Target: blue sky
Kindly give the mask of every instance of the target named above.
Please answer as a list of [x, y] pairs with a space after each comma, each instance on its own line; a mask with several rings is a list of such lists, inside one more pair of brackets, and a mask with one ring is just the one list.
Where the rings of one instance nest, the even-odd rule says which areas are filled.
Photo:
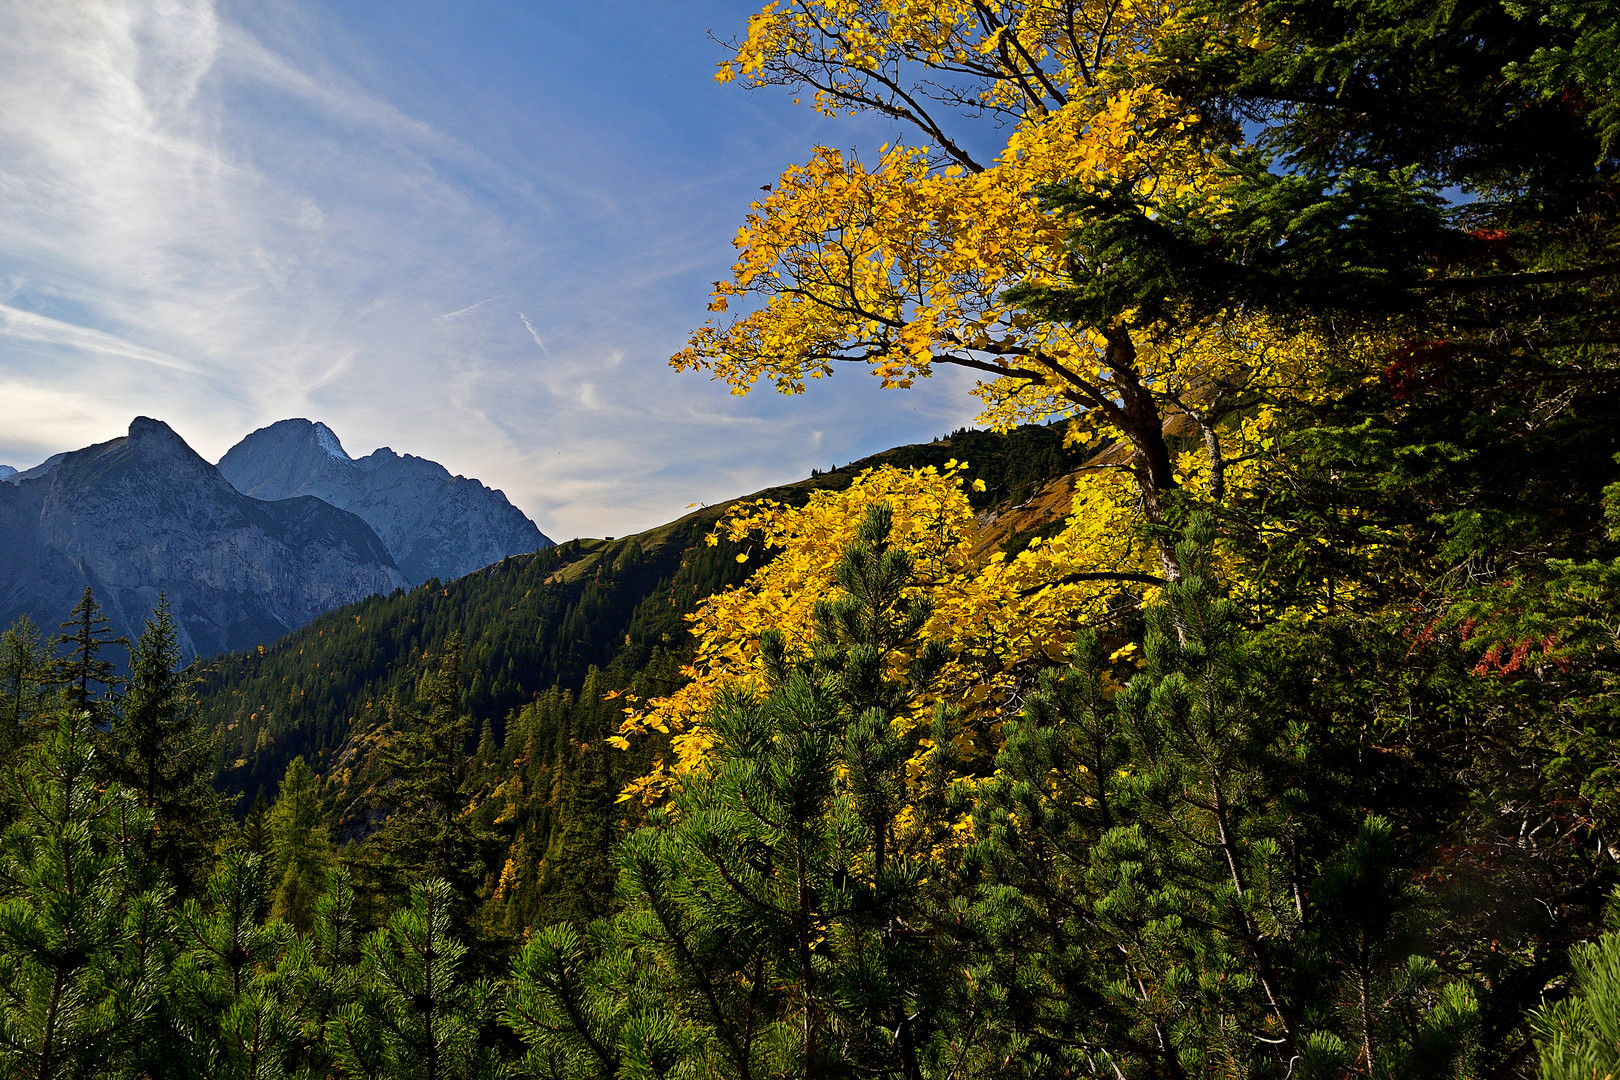
[[761, 391], [744, 398], [665, 363], [704, 316], [709, 283], [725, 274], [736, 228], [759, 187], [820, 143], [871, 150], [897, 134], [874, 120], [824, 120], [783, 93], [714, 84], [721, 49], [706, 36], [740, 33], [756, 4], [720, 0], [492, 3], [472, 0], [317, 3], [303, 0], [0, 0], [0, 284], [0, 462], [24, 468], [55, 452], [118, 436], [137, 413], [163, 418], [211, 461], [249, 430], [292, 415], [327, 421], [357, 457], [380, 445], [425, 456], [502, 489], [552, 536], [622, 534], [676, 517], [688, 503], [721, 500], [901, 443], [931, 438], [969, 420], [971, 379], [948, 372], [912, 391], [886, 393], [855, 369], [790, 400]]

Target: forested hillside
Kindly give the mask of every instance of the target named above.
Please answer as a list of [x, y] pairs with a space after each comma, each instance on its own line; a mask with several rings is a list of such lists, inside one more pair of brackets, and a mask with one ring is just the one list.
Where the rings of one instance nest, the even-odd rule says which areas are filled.
[[[737, 564], [735, 547], [709, 548], [704, 540], [730, 504], [720, 504], [641, 534], [608, 540], [578, 539], [533, 555], [515, 556], [454, 582], [435, 582], [342, 608], [267, 647], [208, 662], [199, 694], [203, 719], [222, 732], [222, 784], [250, 799], [262, 786], [272, 794], [288, 761], [297, 755], [322, 764], [352, 735], [380, 721], [389, 702], [412, 693], [454, 632], [464, 637], [465, 707], [477, 726], [489, 723], [500, 742], [511, 712], [553, 687], [577, 693], [590, 668], [611, 666], [625, 677], [646, 668], [661, 650], [685, 655], [690, 637], [684, 617], [704, 598], [744, 579], [754, 567]], [[979, 506], [1016, 503], [1078, 463], [1084, 453], [1063, 448], [1061, 430], [1029, 425], [1005, 436], [965, 430], [932, 443], [903, 447], [749, 497], [801, 502], [811, 491], [846, 487], [861, 470], [885, 464], [901, 467], [937, 466], [959, 457], [987, 487], [973, 496]]]
[[[606, 856], [624, 820], [617, 791], [646, 766], [647, 754], [603, 753], [623, 716], [623, 701], [603, 702], [605, 693], [624, 691], [639, 700], [676, 691], [693, 644], [686, 616], [708, 597], [745, 580], [759, 562], [739, 562], [738, 555], [757, 546], [706, 542], [730, 504], [725, 503], [633, 537], [574, 540], [532, 555], [511, 557], [456, 582], [436, 582], [343, 608], [272, 645], [210, 662], [199, 690], [199, 717], [221, 736], [221, 785], [238, 794], [238, 813], [249, 811], [256, 795], [272, 799], [290, 760], [301, 757], [321, 780], [321, 800], [339, 837], [361, 839], [390, 808], [388, 757], [396, 740], [421, 726], [414, 709], [419, 686], [439, 669], [452, 636], [460, 639], [459, 692], [467, 730], [455, 752], [477, 758], [464, 799], [480, 808], [484, 895], [499, 894], [489, 918], [514, 933], [554, 908], [594, 915], [612, 895]], [[1084, 451], [1064, 448], [1061, 429], [1029, 426], [1005, 435], [964, 430], [932, 443], [903, 447], [756, 496], [796, 505], [818, 490], [842, 490], [870, 467], [937, 467], [960, 457], [985, 488], [973, 497], [985, 509], [1015, 506], [1080, 462]]]

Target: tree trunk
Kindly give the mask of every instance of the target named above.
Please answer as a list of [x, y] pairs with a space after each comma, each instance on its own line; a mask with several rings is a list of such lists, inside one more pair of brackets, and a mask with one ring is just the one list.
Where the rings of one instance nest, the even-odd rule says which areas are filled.
[[[1163, 418], [1152, 390], [1143, 384], [1136, 365], [1137, 351], [1126, 330], [1109, 331], [1105, 360], [1120, 400], [1120, 427], [1135, 451], [1133, 468], [1146, 517], [1152, 525], [1164, 525], [1165, 496], [1177, 486], [1172, 456], [1163, 432]], [[1180, 581], [1181, 573], [1171, 544], [1161, 538], [1159, 556], [1166, 580], [1173, 583]]]

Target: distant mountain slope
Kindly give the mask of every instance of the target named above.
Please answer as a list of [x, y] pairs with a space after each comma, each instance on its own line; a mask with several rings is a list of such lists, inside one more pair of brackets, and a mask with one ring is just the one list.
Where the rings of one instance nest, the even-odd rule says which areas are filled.
[[68, 453], [64, 452], [53, 455], [37, 465], [25, 470], [19, 471], [9, 466], [4, 467], [10, 472], [0, 471], [0, 482], [12, 484], [17, 484], [25, 480], [32, 479], [45, 475], [66, 457]]
[[[225, 785], [250, 796], [260, 785], [274, 787], [291, 756], [303, 755], [324, 771], [350, 736], [380, 722], [390, 699], [410, 692], [453, 631], [466, 639], [467, 705], [475, 721], [491, 723], [501, 736], [508, 713], [554, 687], [577, 693], [590, 667], [614, 666], [627, 676], [646, 667], [658, 652], [684, 653], [689, 644], [683, 617], [703, 598], [743, 579], [758, 563], [739, 567], [732, 552], [703, 542], [728, 503], [711, 506], [641, 534], [610, 540], [573, 540], [538, 554], [509, 558], [460, 580], [368, 600], [329, 614], [262, 651], [217, 659], [202, 689], [203, 709], [224, 734]], [[985, 480], [986, 490], [970, 497], [983, 508], [1021, 503], [1076, 464], [1055, 428], [1027, 427], [1005, 436], [966, 431], [933, 443], [901, 447], [810, 479], [748, 496], [802, 503], [816, 489], [842, 489], [865, 467], [941, 465], [953, 457], [970, 461], [970, 477]]]
[[503, 493], [474, 480], [454, 475], [436, 462], [382, 448], [358, 460], [347, 455], [336, 435], [323, 423], [290, 418], [253, 432], [231, 449], [219, 462], [219, 470], [240, 492], [263, 500], [312, 495], [361, 517], [374, 529], [410, 581], [452, 580], [511, 555], [532, 553], [553, 545], [531, 520], [509, 503]]
[[[505, 933], [561, 918], [593, 918], [611, 895], [610, 853], [616, 836], [636, 818], [638, 804], [614, 801], [626, 781], [644, 771], [659, 747], [641, 743], [628, 752], [604, 752], [603, 740], [616, 729], [624, 701], [603, 699], [610, 689], [643, 698], [677, 689], [692, 643], [684, 618], [703, 598], [742, 580], [761, 563], [737, 564], [733, 546], [704, 542], [730, 503], [705, 508], [654, 530], [614, 540], [575, 540], [533, 555], [512, 557], [461, 579], [362, 602], [331, 613], [263, 650], [216, 659], [200, 688], [203, 716], [222, 735], [223, 767], [217, 782], [250, 800], [258, 790], [272, 795], [291, 757], [302, 754], [322, 774], [324, 799], [340, 838], [358, 838], [374, 825], [380, 810], [371, 800], [386, 789], [388, 752], [397, 727], [411, 725], [414, 691], [423, 675], [437, 667], [452, 632], [464, 638], [464, 704], [472, 719], [468, 798], [479, 828], [500, 839], [506, 854], [498, 896]], [[966, 431], [933, 443], [904, 447], [756, 496], [797, 504], [819, 489], [842, 489], [868, 465], [942, 465], [951, 458], [966, 459], [986, 490], [969, 494], [987, 526], [986, 544], [1020, 547], [1067, 506], [1068, 476], [1082, 455], [1065, 452], [1057, 429], [1030, 427], [1005, 436]]]
[[17, 474], [18, 470], [14, 467], [9, 465], [0, 465], [0, 482], [12, 476]]
[[87, 585], [93, 588], [117, 633], [134, 638], [162, 591], [170, 597], [186, 654], [207, 654], [250, 647], [274, 639], [333, 608], [408, 584], [374, 532], [357, 517], [310, 497], [267, 503], [242, 495], [163, 422], [138, 416], [125, 437], [54, 457], [49, 462], [0, 483], [0, 626], [25, 613], [49, 630], [65, 617]]

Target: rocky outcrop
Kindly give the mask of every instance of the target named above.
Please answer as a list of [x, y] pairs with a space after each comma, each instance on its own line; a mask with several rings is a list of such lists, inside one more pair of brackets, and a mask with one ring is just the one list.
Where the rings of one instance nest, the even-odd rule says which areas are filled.
[[45, 475], [57, 466], [68, 455], [64, 452], [53, 455], [38, 465], [23, 471], [12, 470], [8, 475], [0, 475], [0, 483], [17, 484], [25, 480], [34, 479]]
[[359, 459], [351, 458], [328, 426], [304, 419], [289, 419], [255, 431], [230, 450], [219, 462], [219, 470], [241, 493], [265, 500], [311, 495], [359, 516], [373, 528], [406, 576], [415, 584], [434, 578], [449, 581], [512, 555], [532, 552], [553, 545], [530, 519], [509, 503], [504, 494], [473, 479], [455, 476], [436, 462], [383, 448]]
[[89, 585], [107, 612], [115, 632], [134, 638], [162, 591], [170, 599], [186, 654], [210, 654], [265, 643], [333, 608], [409, 584], [375, 532], [358, 517], [310, 497], [267, 502], [241, 494], [163, 422], [139, 416], [125, 437], [58, 456], [0, 483], [0, 626], [27, 612], [42, 628], [53, 629]]

